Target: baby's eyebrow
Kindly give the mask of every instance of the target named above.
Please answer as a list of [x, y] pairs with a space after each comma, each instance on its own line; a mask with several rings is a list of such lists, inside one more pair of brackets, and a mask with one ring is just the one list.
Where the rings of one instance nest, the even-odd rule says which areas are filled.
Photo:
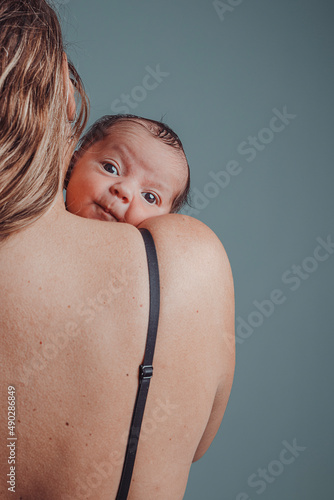
[[158, 181], [151, 181], [150, 179], [144, 178], [143, 183], [143, 184], [148, 185], [149, 185], [154, 188], [157, 188], [161, 190], [165, 190], [167, 188], [168, 191], [168, 185], [163, 183], [161, 183]]
[[106, 148], [106, 153], [108, 153], [110, 151], [115, 152], [123, 156], [127, 159], [132, 160], [132, 156], [129, 151], [129, 149], [126, 145], [112, 144], [108, 144]]

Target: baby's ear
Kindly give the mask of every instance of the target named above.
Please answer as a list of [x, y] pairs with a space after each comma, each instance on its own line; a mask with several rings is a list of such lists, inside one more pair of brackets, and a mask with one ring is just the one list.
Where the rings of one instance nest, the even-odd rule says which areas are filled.
[[79, 155], [78, 156], [78, 151], [75, 151], [72, 157], [67, 171], [65, 176], [63, 189], [67, 190], [68, 184], [74, 167], [78, 159]]

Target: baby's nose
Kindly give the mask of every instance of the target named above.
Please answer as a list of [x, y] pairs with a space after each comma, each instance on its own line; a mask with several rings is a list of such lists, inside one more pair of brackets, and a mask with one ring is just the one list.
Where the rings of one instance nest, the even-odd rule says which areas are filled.
[[113, 184], [110, 188], [111, 193], [115, 196], [116, 196], [124, 203], [130, 203], [132, 199], [133, 195], [132, 192], [131, 187], [126, 184], [127, 183], [121, 182], [123, 183], [117, 183]]

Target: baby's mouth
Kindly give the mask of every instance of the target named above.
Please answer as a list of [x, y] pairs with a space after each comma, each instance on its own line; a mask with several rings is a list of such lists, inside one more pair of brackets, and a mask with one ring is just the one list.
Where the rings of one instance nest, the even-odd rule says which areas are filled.
[[107, 215], [109, 216], [111, 221], [115, 221], [118, 222], [118, 218], [111, 212], [111, 210], [106, 207], [103, 206], [98, 204], [98, 206], [102, 209], [105, 214], [109, 214]]

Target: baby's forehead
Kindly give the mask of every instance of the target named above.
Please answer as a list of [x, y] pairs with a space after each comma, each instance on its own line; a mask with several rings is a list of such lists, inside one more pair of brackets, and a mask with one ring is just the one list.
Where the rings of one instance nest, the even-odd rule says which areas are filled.
[[181, 148], [177, 148], [165, 142], [163, 138], [158, 136], [156, 132], [156, 128], [143, 120], [135, 119], [131, 119], [118, 122], [111, 127], [107, 132], [100, 145], [103, 148], [110, 148], [117, 151], [123, 156], [130, 156], [134, 143], [133, 139], [139, 139], [142, 145], [147, 145], [147, 149], [143, 152], [150, 155], [150, 147], [157, 151], [161, 150], [161, 154], [167, 155], [170, 162], [169, 164], [171, 168], [176, 168], [183, 170], [187, 168], [187, 163], [185, 155]]
[[153, 129], [146, 125], [144, 121], [140, 121], [139, 119], [130, 119], [126, 120], [121, 120], [113, 125], [105, 131], [105, 135], [103, 139], [104, 145], [109, 146], [116, 146], [120, 140], [131, 145], [131, 141], [135, 138], [140, 138], [141, 141], [148, 143], [154, 141], [155, 146], [163, 148], [167, 144], [164, 144], [163, 140], [153, 133]]

